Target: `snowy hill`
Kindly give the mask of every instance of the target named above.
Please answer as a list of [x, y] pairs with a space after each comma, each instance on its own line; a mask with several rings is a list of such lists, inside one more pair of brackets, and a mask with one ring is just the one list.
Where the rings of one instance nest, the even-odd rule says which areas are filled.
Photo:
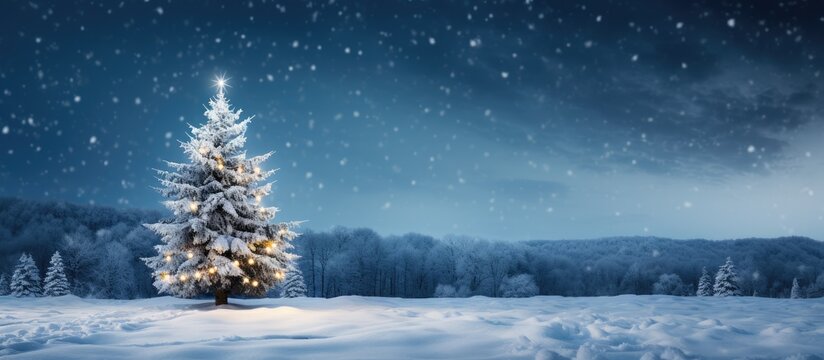
[[824, 356], [824, 299], [791, 300], [744, 297], [734, 298], [709, 298], [657, 296], [629, 296], [586, 298], [538, 297], [525, 299], [498, 299], [482, 297], [459, 299], [409, 299], [360, 297], [232, 300], [233, 305], [215, 308], [210, 301], [177, 299], [168, 297], [139, 300], [92, 300], [69, 296], [54, 298], [17, 298], [0, 296], [0, 354], [12, 359], [216, 358], [307, 358], [366, 359], [409, 358], [522, 359], [640, 359], [688, 359], [777, 358], [810, 359]]

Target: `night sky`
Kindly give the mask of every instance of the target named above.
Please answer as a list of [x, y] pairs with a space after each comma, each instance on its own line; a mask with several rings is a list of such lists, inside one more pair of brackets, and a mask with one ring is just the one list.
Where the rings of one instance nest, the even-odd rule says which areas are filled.
[[322, 231], [336, 225], [371, 227], [382, 233], [460, 234], [507, 240], [585, 238], [619, 235], [651, 235], [681, 238], [769, 237], [796, 234], [824, 240], [824, 130], [822, 88], [824, 52], [824, 3], [817, 1], [466, 1], [297, 1], [177, 2], [153, 1], [2, 1], [0, 13], [0, 196], [135, 208], [161, 208], [154, 168], [164, 168], [162, 160], [185, 161], [177, 141], [187, 139], [188, 124], [200, 124], [216, 74], [230, 77], [228, 95], [234, 105], [255, 118], [248, 131], [250, 155], [276, 150], [267, 166], [279, 169], [275, 191], [264, 203], [282, 208], [278, 220], [308, 220], [304, 227]]

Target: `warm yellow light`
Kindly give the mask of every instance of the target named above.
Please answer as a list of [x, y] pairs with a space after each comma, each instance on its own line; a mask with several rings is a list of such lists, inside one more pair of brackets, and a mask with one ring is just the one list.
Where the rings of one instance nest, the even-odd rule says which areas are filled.
[[237, 172], [240, 174], [242, 174], [244, 169], [243, 170], [243, 166], [241, 165], [239, 165], [237, 169]]
[[189, 208], [191, 212], [197, 212], [198, 208], [198, 203], [194, 201], [191, 201], [189, 204]]
[[194, 276], [196, 279], [200, 279], [202, 275], [200, 271], [196, 271], [194, 275]]
[[261, 170], [260, 167], [255, 167], [254, 169], [254, 173], [257, 174], [259, 174]]
[[165, 261], [168, 262], [170, 262], [172, 259], [170, 255], [166, 255], [165, 257]]
[[208, 273], [211, 274], [215, 274], [217, 269], [214, 267], [212, 267], [208, 269]]
[[248, 264], [252, 265], [253, 264], [255, 263], [254, 259], [250, 258], [249, 260], [248, 258]]
[[278, 279], [282, 279], [284, 276], [283, 272], [282, 271], [278, 271], [275, 273], [275, 277]]
[[273, 246], [272, 245], [268, 245], [265, 250], [266, 250], [267, 253], [272, 253], [273, 249]]
[[169, 275], [164, 273], [164, 274], [161, 275], [161, 279], [164, 281], [167, 281], [169, 277]]
[[259, 284], [257, 280], [253, 280], [255, 281], [252, 281], [252, 285], [253, 287], [257, 287]]
[[191, 257], [192, 259], [194, 255], [191, 251], [187, 253], [187, 258], [191, 259]]
[[249, 282], [249, 279], [247, 278], [243, 278], [243, 282], [244, 284]]
[[179, 278], [181, 281], [185, 281], [189, 278], [184, 274], [182, 275], [180, 275]]
[[260, 196], [262, 195], [256, 195], [255, 198], [256, 202], [259, 202], [257, 203], [261, 202], [262, 197]]
[[237, 260], [236, 260], [232, 263], [236, 266], [239, 266], [240, 264], [241, 263]]

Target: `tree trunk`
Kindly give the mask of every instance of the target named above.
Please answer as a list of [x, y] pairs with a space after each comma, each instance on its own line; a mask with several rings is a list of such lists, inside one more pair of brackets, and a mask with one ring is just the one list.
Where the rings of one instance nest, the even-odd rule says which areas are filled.
[[227, 305], [228, 303], [228, 299], [229, 291], [221, 289], [217, 289], [215, 292], [215, 304], [216, 306], [221, 305]]

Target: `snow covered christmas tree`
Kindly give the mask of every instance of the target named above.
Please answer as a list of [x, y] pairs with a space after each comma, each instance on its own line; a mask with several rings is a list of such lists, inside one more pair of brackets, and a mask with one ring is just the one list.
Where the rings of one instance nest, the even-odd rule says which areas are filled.
[[15, 268], [10, 285], [11, 290], [11, 294], [17, 297], [32, 296], [42, 296], [42, 291], [40, 283], [41, 281], [39, 270], [36, 266], [33, 258], [29, 255], [24, 253], [21, 256]]
[[714, 296], [724, 297], [729, 296], [740, 296], [741, 294], [738, 284], [738, 280], [734, 265], [730, 258], [728, 257], [725, 264], [720, 267], [718, 272], [716, 275], [713, 291], [714, 291]]
[[271, 192], [271, 183], [261, 183], [273, 174], [275, 170], [262, 170], [261, 165], [273, 153], [247, 158], [244, 149], [246, 139], [245, 132], [252, 117], [239, 121], [242, 110], [233, 110], [225, 95], [226, 82], [222, 77], [216, 80], [218, 94], [209, 101], [209, 108], [204, 112], [208, 122], [199, 127], [192, 126], [189, 141], [181, 143], [181, 147], [189, 159], [189, 163], [166, 162], [172, 171], [157, 170], [163, 187], [158, 190], [168, 199], [163, 204], [175, 214], [172, 219], [146, 226], [161, 236], [163, 243], [155, 247], [158, 252], [156, 256], [143, 259], [153, 271], [154, 285], [160, 292], [181, 297], [192, 297], [200, 294], [214, 293], [216, 305], [227, 304], [229, 294], [261, 296], [283, 279], [285, 271], [296, 256], [288, 252], [296, 234], [291, 230], [297, 223], [270, 223], [279, 209], [261, 206], [261, 200]]
[[791, 290], [790, 298], [793, 299], [799, 299], [801, 296], [800, 292], [801, 292], [799, 283], [797, 278], [794, 278]]
[[296, 266], [291, 266], [287, 272], [282, 287], [280, 296], [284, 298], [306, 297], [307, 290], [302, 273]]
[[68, 281], [65, 274], [63, 261], [59, 251], [56, 251], [50, 259], [50, 263], [44, 282], [44, 287], [43, 291], [45, 296], [61, 296], [70, 294]]
[[702, 275], [699, 280], [698, 287], [696, 294], [698, 296], [713, 296], [713, 284], [712, 279], [707, 271], [705, 266], [702, 270]]

